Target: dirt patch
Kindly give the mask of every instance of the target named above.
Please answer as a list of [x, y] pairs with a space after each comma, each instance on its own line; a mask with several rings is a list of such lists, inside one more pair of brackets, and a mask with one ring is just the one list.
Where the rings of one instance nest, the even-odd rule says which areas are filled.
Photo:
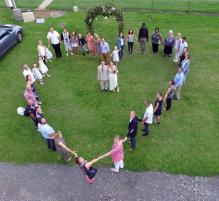
[[34, 12], [35, 18], [42, 18], [46, 19], [51, 17], [54, 18], [60, 17], [64, 15], [66, 13], [62, 11], [43, 10], [38, 10], [37, 8]]

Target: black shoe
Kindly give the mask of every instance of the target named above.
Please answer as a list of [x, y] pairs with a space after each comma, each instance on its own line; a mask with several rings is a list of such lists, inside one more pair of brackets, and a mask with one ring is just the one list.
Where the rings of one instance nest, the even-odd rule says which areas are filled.
[[147, 135], [149, 134], [146, 133], [142, 134], [142, 136], [149, 136]]

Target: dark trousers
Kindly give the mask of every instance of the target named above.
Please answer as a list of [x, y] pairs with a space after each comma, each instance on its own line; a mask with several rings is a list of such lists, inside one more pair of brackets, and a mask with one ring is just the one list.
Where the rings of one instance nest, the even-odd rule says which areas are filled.
[[142, 135], [148, 135], [149, 133], [149, 126], [150, 124], [144, 122], [144, 134]]
[[171, 109], [172, 101], [172, 100], [173, 99], [169, 98], [167, 99], [166, 100], [166, 110], [169, 111], [167, 110]]
[[131, 55], [133, 52], [133, 50], [134, 42], [128, 42], [128, 50]]
[[132, 136], [131, 134], [130, 138], [131, 148], [134, 149], [136, 148], [136, 141], [135, 136]]
[[38, 127], [38, 120], [35, 118], [34, 120], [31, 116], [31, 118], [33, 121], [35, 126]]
[[46, 60], [46, 56], [42, 57], [44, 64], [47, 65]]
[[152, 42], [152, 49], [153, 53], [157, 53], [158, 52], [159, 44], [153, 44]]
[[124, 46], [121, 46], [120, 48], [119, 55], [120, 61], [122, 59], [124, 52]]
[[54, 151], [56, 151], [57, 150], [55, 144], [54, 139], [45, 139], [47, 143], [49, 149], [50, 149]]
[[52, 44], [53, 47], [57, 58], [60, 57], [61, 59], [62, 56], [60, 46], [60, 44]]

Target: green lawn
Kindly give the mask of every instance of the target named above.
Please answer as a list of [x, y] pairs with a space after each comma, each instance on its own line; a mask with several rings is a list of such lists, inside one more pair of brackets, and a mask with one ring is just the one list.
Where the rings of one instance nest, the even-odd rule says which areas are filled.
[[[155, 9], [169, 10], [184, 11], [188, 11], [188, 6], [189, 0], [92, 0], [94, 1], [86, 0], [76, 0], [72, 1], [66, 0], [62, 0], [62, 2], [60, 5], [60, 0], [54, 0], [52, 4], [48, 7], [51, 8], [58, 9], [72, 9], [73, 5], [73, 4], [79, 6], [79, 8], [88, 8], [93, 6], [96, 4], [111, 2], [112, 2], [119, 7], [124, 8], [142, 8], [151, 9], [152, 7]], [[217, 0], [192, 0], [190, 4], [190, 8], [189, 9], [192, 11], [215, 12], [219, 12], [219, 1]]]
[[[143, 138], [140, 131], [142, 127], [140, 125], [137, 140], [137, 150], [129, 153], [129, 144], [125, 144], [125, 162], [126, 168], [134, 171], [153, 170], [170, 172], [175, 174], [200, 175], [215, 175], [219, 173], [218, 131], [219, 127], [219, 95], [217, 91], [219, 87], [218, 48], [219, 17], [144, 13], [139, 14], [133, 13], [124, 13], [125, 27], [125, 33], [130, 26], [137, 32], [140, 25], [144, 20], [147, 24], [150, 31], [155, 27], [159, 26], [163, 35], [170, 29], [187, 36], [190, 46], [192, 66], [186, 84], [182, 90], [182, 100], [174, 102], [172, 111], [167, 114], [163, 112], [161, 125], [152, 125], [151, 134], [148, 138]], [[156, 91], [165, 91], [168, 81], [175, 75], [175, 67], [171, 61], [162, 57], [162, 50], [158, 56], [152, 56], [150, 43], [147, 56], [140, 55], [138, 51], [138, 44], [135, 43], [135, 53], [132, 57], [126, 54], [119, 67], [119, 77], [120, 93], [98, 93], [98, 84], [96, 78], [97, 59], [89, 56], [76, 58], [65, 57], [61, 60], [55, 61], [49, 65], [50, 73], [52, 77], [46, 80], [45, 86], [37, 85], [43, 103], [42, 107], [49, 124], [57, 130], [62, 130], [67, 144], [89, 160], [109, 150], [112, 144], [113, 136], [118, 133], [123, 137], [126, 133], [129, 110], [135, 110], [141, 117], [145, 109], [143, 102], [146, 97], [154, 101]], [[60, 32], [60, 23], [65, 22], [70, 30], [86, 32], [86, 27], [84, 23], [85, 13], [70, 13], [61, 18], [48, 19], [44, 25], [29, 23], [23, 24], [25, 36], [24, 41], [6, 55], [0, 62], [0, 103], [1, 107], [0, 120], [0, 138], [1, 144], [0, 161], [20, 163], [63, 163], [58, 154], [50, 152], [41, 138], [35, 130], [32, 122], [29, 118], [18, 116], [16, 112], [16, 107], [24, 105], [23, 95], [24, 87], [24, 81], [22, 73], [22, 64], [27, 63], [31, 65], [36, 61], [36, 48], [37, 40], [41, 38], [45, 41], [48, 27], [54, 24]], [[114, 45], [116, 40], [117, 24], [113, 19], [106, 20], [99, 18], [94, 24], [96, 32], [105, 37], [110, 43], [111, 49]], [[1, 23], [11, 23], [8, 11], [0, 9]], [[111, 166], [111, 161], [110, 158], [101, 161], [99, 165]]]
[[[31, 8], [37, 8], [43, 0], [15, 0], [16, 4], [18, 8], [26, 8], [30, 9]], [[4, 1], [6, 0], [1, 0], [0, 3], [0, 7], [5, 7], [5, 3]]]
[[[54, 0], [51, 5], [50, 4], [48, 8], [53, 9], [72, 9], [73, 5], [76, 5], [80, 7], [78, 8], [88, 8], [93, 6], [97, 4], [106, 3], [110, 2], [115, 4], [116, 5], [121, 8], [141, 8], [152, 9], [152, 6], [154, 9], [171, 10], [182, 11], [186, 11], [188, 10], [188, 6], [189, 0], [91, 0]], [[219, 0], [191, 0], [190, 3], [189, 10], [191, 11], [212, 12], [219, 12]], [[26, 8], [37, 8], [39, 5], [43, 0], [16, 0], [17, 7]], [[0, 8], [5, 7], [5, 5], [4, 0], [0, 1]]]

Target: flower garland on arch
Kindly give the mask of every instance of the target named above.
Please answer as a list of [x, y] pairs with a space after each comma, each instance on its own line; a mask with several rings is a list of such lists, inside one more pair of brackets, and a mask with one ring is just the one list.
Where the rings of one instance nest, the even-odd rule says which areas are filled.
[[105, 17], [114, 16], [116, 20], [117, 21], [119, 26], [118, 28], [119, 32], [123, 32], [124, 25], [123, 20], [122, 10], [118, 8], [112, 4], [108, 3], [109, 4], [104, 4], [96, 5], [96, 6], [89, 9], [87, 13], [87, 14], [85, 21], [86, 25], [87, 23], [88, 30], [92, 33], [94, 33], [94, 29], [93, 24], [94, 21], [97, 16], [101, 15]]

